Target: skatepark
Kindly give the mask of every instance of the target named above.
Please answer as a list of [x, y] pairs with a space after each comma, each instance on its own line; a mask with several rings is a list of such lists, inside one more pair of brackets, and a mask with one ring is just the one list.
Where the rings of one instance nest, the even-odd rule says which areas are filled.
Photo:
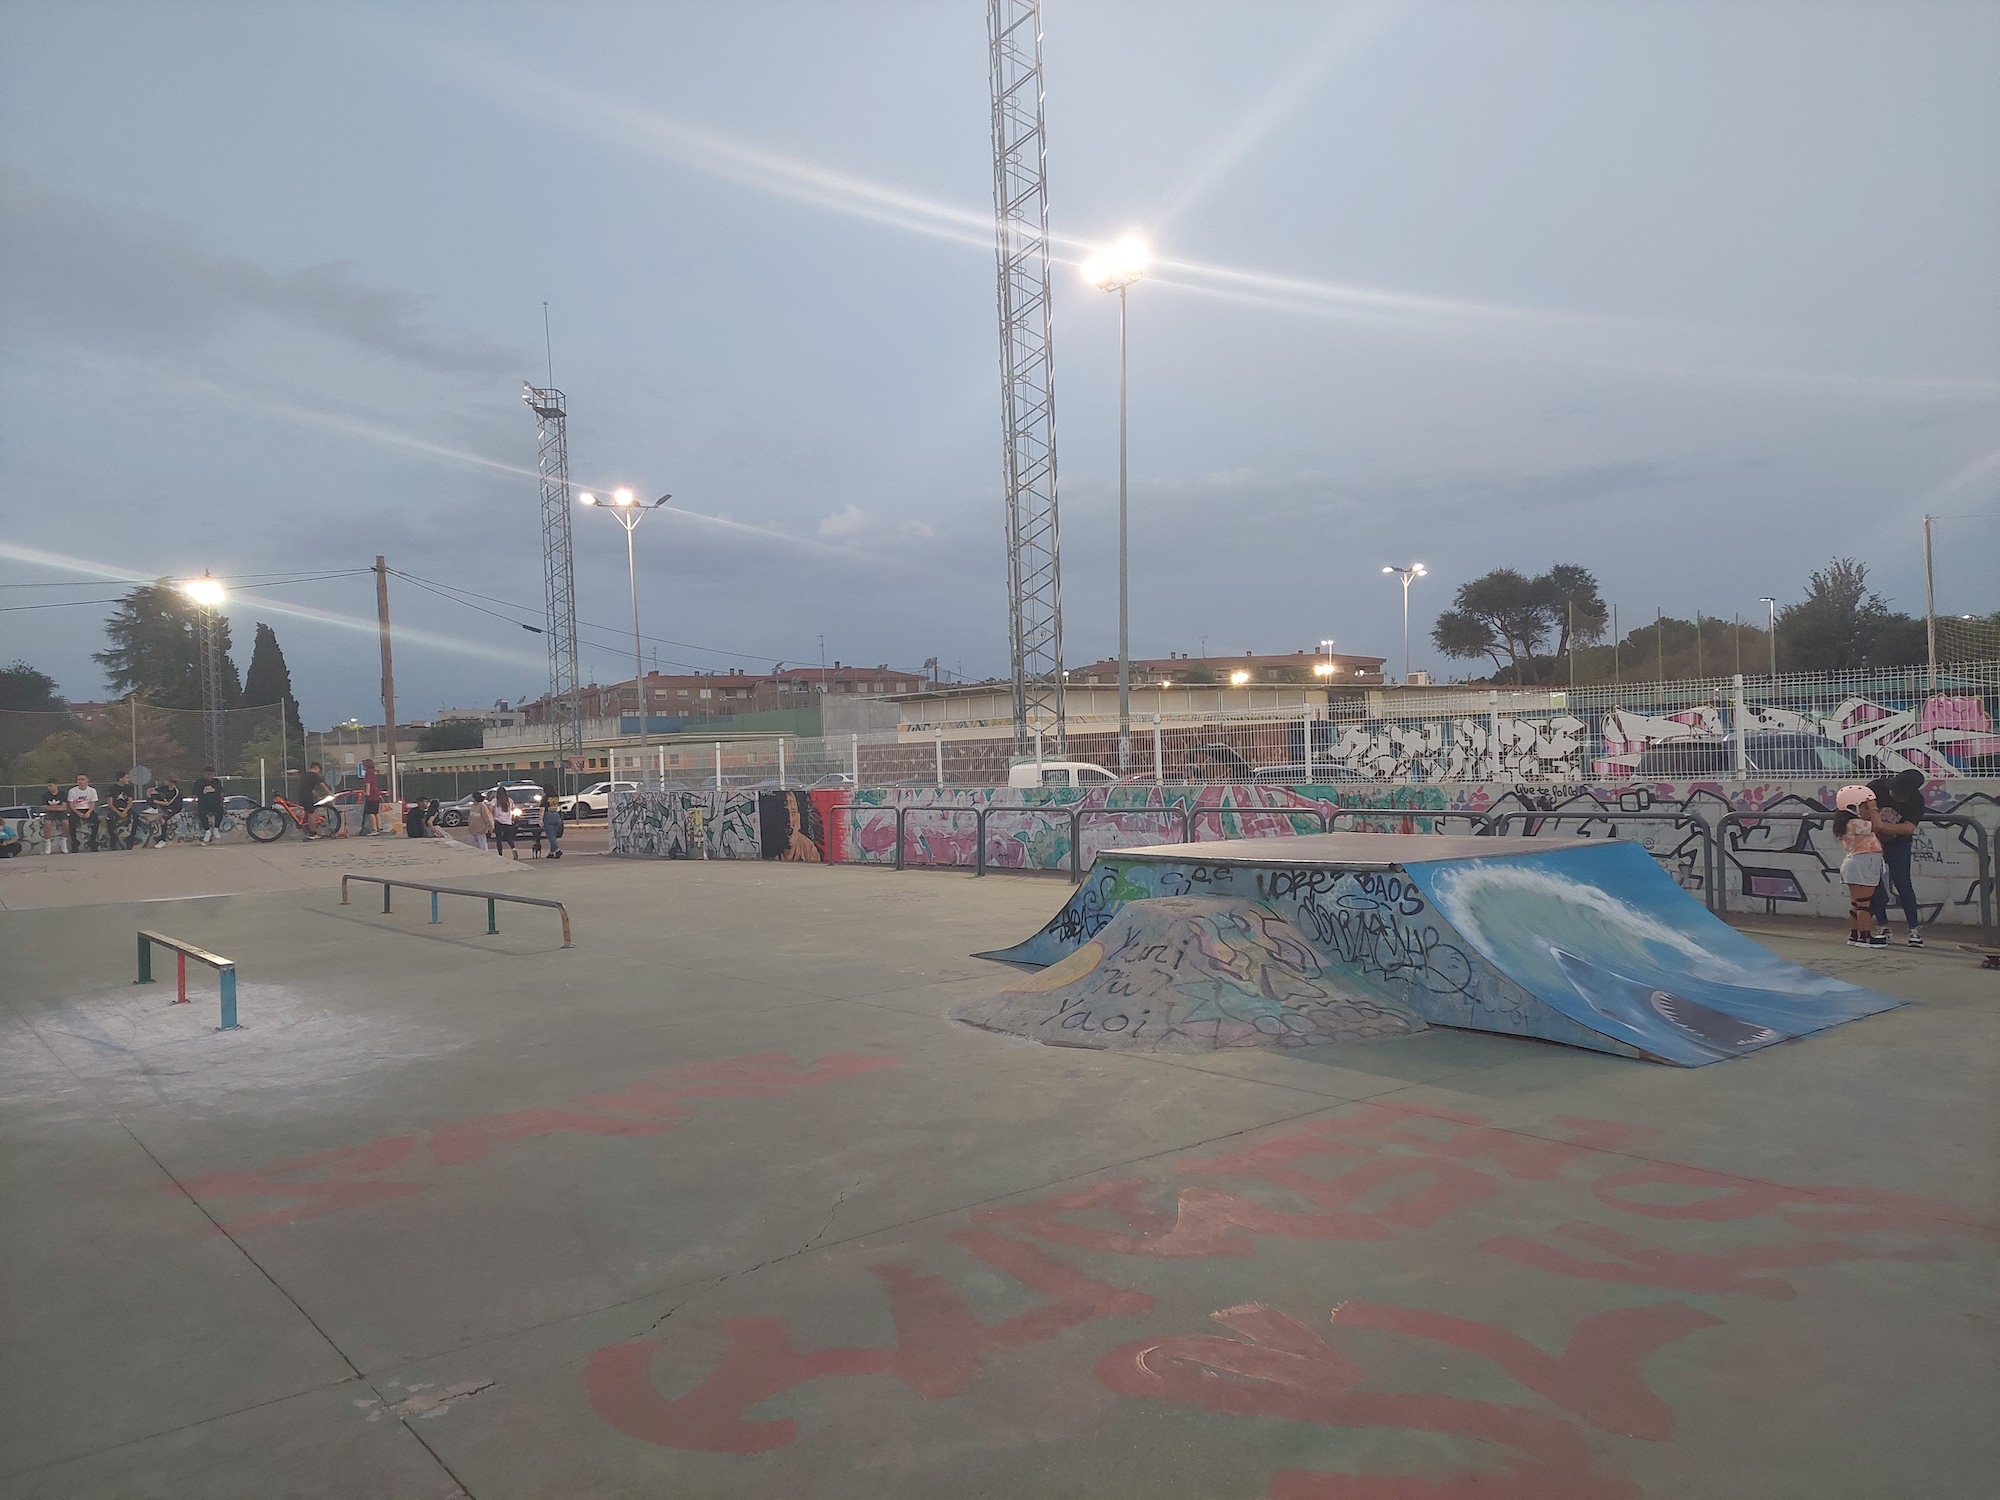
[[[1578, 1046], [1466, 1027], [1382, 989], [1362, 995], [1321, 947], [1246, 969], [1267, 997], [1313, 962], [1350, 1021], [1271, 1045], [1052, 1046], [958, 1018], [1035, 979], [1058, 983], [1060, 913], [1149, 869], [1150, 889], [1066, 942], [1073, 955], [1124, 919], [1175, 929], [1173, 881], [1191, 851], [1106, 855], [1081, 886], [1044, 876], [727, 860], [503, 862], [451, 845], [349, 841], [70, 860], [58, 903], [33, 859], [0, 865], [9, 1187], [13, 1349], [0, 1436], [0, 1491], [21, 1496], [856, 1495], [1395, 1497], [1977, 1495], [1992, 1471], [1994, 977], [1959, 949], [1852, 951], [1823, 921], [1724, 927], [1664, 881], [1702, 921], [1827, 997], [1879, 996], [1839, 1023], [1684, 1067], [1598, 1031]], [[1196, 851], [1252, 893], [1278, 869], [1323, 871], [1305, 887], [1416, 877], [1445, 912], [1445, 869], [1404, 847], [1369, 871], [1343, 835]], [[134, 985], [136, 933], [147, 929], [235, 963], [240, 1029], [219, 1031], [214, 974]], [[547, 908], [457, 900], [339, 892], [343, 873], [561, 900], [575, 946]], [[1488, 838], [1474, 867], [1577, 856]], [[1042, 970], [983, 960], [1043, 933]]]

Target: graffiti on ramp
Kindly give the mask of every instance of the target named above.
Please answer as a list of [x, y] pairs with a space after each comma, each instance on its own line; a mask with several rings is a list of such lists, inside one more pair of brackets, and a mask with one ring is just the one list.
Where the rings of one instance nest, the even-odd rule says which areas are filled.
[[1092, 939], [1058, 962], [990, 997], [968, 1004], [957, 1015], [971, 1024], [1061, 1044], [1143, 1051], [1211, 1051], [1244, 1048], [1286, 1049], [1410, 1034], [1423, 1026], [1409, 1011], [1342, 983], [1291, 924], [1270, 908], [1238, 898], [1165, 897], [1128, 903]]

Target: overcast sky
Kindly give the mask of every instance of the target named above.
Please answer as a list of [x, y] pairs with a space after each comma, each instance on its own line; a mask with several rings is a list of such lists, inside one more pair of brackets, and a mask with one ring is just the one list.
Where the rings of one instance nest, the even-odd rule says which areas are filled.
[[[104, 606], [17, 608], [117, 593], [89, 579], [395, 568], [541, 609], [535, 432], [520, 381], [545, 378], [542, 302], [551, 306], [555, 382], [569, 394], [573, 478], [675, 498], [637, 534], [643, 624], [665, 669], [833, 660], [1004, 673], [1007, 657], [985, 21], [981, 0], [843, 4], [31, 4], [0, 9], [0, 646], [93, 698]], [[1753, 616], [1834, 553], [1862, 556], [1898, 607], [1922, 611], [1921, 512], [1939, 512], [1939, 609], [2000, 607], [2000, 8], [1987, 3], [1174, 4], [1052, 0], [1045, 11], [1049, 173], [1059, 264], [1056, 357], [1067, 659], [1115, 652], [1116, 332], [1114, 299], [1081, 284], [1078, 248], [1139, 227], [1166, 263], [1130, 294], [1134, 653], [1288, 651], [1326, 639], [1400, 663], [1400, 594], [1382, 564], [1418, 560], [1416, 665], [1441, 668], [1423, 637], [1455, 585], [1494, 566], [1588, 565], [1630, 626], [1654, 611]], [[540, 638], [393, 580], [400, 708], [406, 717], [545, 689]], [[241, 666], [254, 619], [276, 625], [310, 723], [379, 716], [371, 581], [347, 575], [234, 600]], [[588, 676], [630, 673], [623, 535], [607, 517], [581, 514], [575, 531]]]

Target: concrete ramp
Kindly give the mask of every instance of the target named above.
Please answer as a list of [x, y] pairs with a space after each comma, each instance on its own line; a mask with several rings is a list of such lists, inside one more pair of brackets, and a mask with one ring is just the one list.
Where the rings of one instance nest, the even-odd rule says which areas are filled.
[[[1332, 834], [1121, 850], [1101, 856], [1068, 902], [1041, 930], [1016, 947], [979, 956], [1041, 968], [1037, 987], [1019, 986], [961, 1011], [962, 1018], [1019, 1034], [1075, 1042], [1099, 1014], [1126, 1016], [1128, 1031], [1139, 1008], [1165, 1008], [1161, 1030], [1192, 1046], [1295, 1046], [1279, 1035], [1318, 1035], [1313, 1007], [1329, 1005], [1326, 1031], [1363, 1006], [1408, 1030], [1439, 1025], [1517, 1035], [1686, 1066], [1702, 1065], [1897, 1006], [1901, 1002], [1779, 958], [1706, 912], [1636, 844], [1615, 840]], [[1174, 905], [1159, 915], [1133, 911], [1160, 901]]]
[[958, 1017], [976, 1025], [1059, 1044], [1120, 1050], [1205, 1052], [1249, 1047], [1283, 1049], [1412, 1033], [1424, 1024], [1394, 1000], [1345, 979], [1282, 915], [1241, 897], [1181, 896], [1130, 902], [1116, 911], [1096, 935], [1053, 964], [993, 996], [962, 1008]]

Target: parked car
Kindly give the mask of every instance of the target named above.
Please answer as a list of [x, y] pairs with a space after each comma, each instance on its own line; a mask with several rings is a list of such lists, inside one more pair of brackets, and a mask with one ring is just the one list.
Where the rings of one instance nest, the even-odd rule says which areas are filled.
[[[1844, 746], [1815, 735], [1790, 732], [1757, 732], [1745, 736], [1745, 756], [1748, 771], [1761, 775], [1830, 777], [1852, 779], [1880, 773], [1880, 764], [1872, 757], [1858, 758]], [[1654, 745], [1643, 752], [1633, 774], [1637, 780], [1680, 780], [1692, 777], [1728, 778], [1736, 769], [1736, 744], [1733, 737], [1692, 737]]]
[[1366, 782], [1375, 779], [1349, 768], [1335, 766], [1316, 760], [1309, 768], [1303, 761], [1257, 768], [1252, 774], [1252, 781], [1267, 783], [1314, 784], [1332, 784]]
[[614, 793], [620, 796], [637, 791], [637, 783], [630, 781], [607, 781], [598, 782], [576, 793], [564, 808], [566, 817], [577, 819], [608, 816], [610, 799]]
[[1114, 773], [1093, 763], [1053, 760], [1026, 760], [1010, 766], [1008, 786], [1014, 789], [1042, 787], [1072, 787], [1106, 785], [1121, 779]]
[[[542, 806], [547, 796], [542, 786], [531, 783], [504, 784], [511, 801], [525, 809], [525, 823], [529, 826], [540, 826]], [[441, 827], [462, 827], [466, 825], [473, 799], [471, 793], [464, 797], [448, 802], [441, 802], [437, 822]], [[501, 786], [484, 789], [484, 795], [489, 804]]]

